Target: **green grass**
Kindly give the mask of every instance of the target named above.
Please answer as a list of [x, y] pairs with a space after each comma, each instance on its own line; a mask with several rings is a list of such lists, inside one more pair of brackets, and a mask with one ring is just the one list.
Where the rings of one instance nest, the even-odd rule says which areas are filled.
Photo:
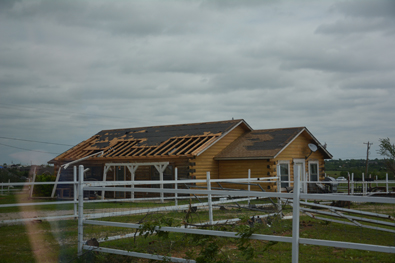
[[340, 177], [340, 175], [341, 171], [325, 171], [326, 175], [332, 177], [336, 178], [339, 177]]
[[[0, 262], [36, 262], [33, 249], [31, 246], [31, 240], [37, 240], [37, 235], [40, 235], [45, 242], [45, 250], [41, 250], [46, 253], [46, 257], [53, 260], [57, 260], [57, 255], [60, 248], [59, 244], [56, 241], [54, 236], [51, 232], [50, 224], [48, 222], [44, 222], [36, 225], [35, 224], [36, 230], [32, 232], [29, 240], [29, 235], [27, 235], [27, 226], [23, 225], [5, 226], [0, 226], [0, 232], [2, 236], [0, 243], [0, 249], [1, 253]], [[55, 261], [49, 261], [52, 262], [57, 262]]]
[[[132, 239], [107, 242], [106, 247], [120, 248], [143, 252], [143, 251], [152, 250], [159, 254], [166, 254], [170, 252], [174, 257], [180, 254], [180, 250], [189, 251], [196, 257], [203, 246], [199, 241], [203, 241], [208, 243], [213, 242], [220, 245], [222, 258], [232, 259], [228, 262], [290, 262], [292, 255], [292, 245], [289, 243], [278, 243], [268, 247], [269, 242], [261, 241], [250, 241], [256, 253], [256, 258], [247, 261], [236, 247], [237, 240], [233, 239], [202, 237], [201, 236], [196, 239], [195, 235], [190, 235], [171, 233], [169, 239], [162, 240], [155, 236], [151, 236], [146, 239], [139, 237], [135, 244]], [[334, 223], [328, 224], [306, 217], [301, 217], [301, 225], [300, 236], [303, 238], [309, 238], [329, 240], [336, 240], [394, 246], [395, 242], [395, 236], [392, 234], [366, 229], [362, 229], [351, 226], [346, 226]], [[395, 255], [391, 254], [338, 248], [306, 245], [300, 245], [300, 262], [395, 262]], [[292, 230], [292, 221], [287, 220], [273, 221], [271, 228], [263, 225], [257, 227], [254, 233], [285, 236], [291, 236]], [[169, 251], [169, 240], [173, 241], [173, 249]], [[230, 228], [227, 231], [237, 231], [237, 227]]]

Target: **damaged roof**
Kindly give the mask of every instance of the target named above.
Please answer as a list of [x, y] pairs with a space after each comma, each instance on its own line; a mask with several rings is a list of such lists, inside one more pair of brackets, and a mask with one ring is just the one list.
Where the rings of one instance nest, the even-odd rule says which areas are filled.
[[311, 136], [315, 143], [322, 148], [327, 155], [327, 159], [332, 157], [311, 134], [305, 127], [298, 127], [294, 128], [286, 128], [274, 129], [256, 130], [248, 132], [241, 136], [233, 142], [213, 159], [220, 160], [245, 159], [269, 159], [274, 158], [300, 134], [305, 131]]
[[58, 161], [80, 159], [99, 152], [104, 151], [103, 157], [114, 158], [147, 157], [170, 156], [192, 156], [207, 148], [224, 135], [240, 124], [242, 123], [246, 126], [248, 130], [252, 130], [244, 120], [229, 120], [225, 121], [174, 125], [145, 127], [108, 130], [101, 131], [87, 140], [82, 142], [74, 147], [51, 160], [50, 163]]

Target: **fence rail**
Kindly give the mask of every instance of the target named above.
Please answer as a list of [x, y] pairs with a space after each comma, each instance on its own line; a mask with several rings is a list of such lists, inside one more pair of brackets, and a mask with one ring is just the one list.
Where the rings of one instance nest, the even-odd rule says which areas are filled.
[[[286, 237], [257, 234], [252, 234], [251, 239], [292, 243], [292, 262], [295, 263], [299, 261], [299, 244], [312, 244], [322, 246], [338, 247], [390, 253], [395, 253], [395, 247], [363, 244], [348, 242], [343, 242], [313, 239], [299, 238], [300, 199], [341, 200], [346, 200], [362, 202], [376, 202], [381, 203], [394, 204], [395, 200], [391, 198], [379, 197], [363, 197], [329, 194], [316, 194], [300, 193], [299, 180], [295, 174], [294, 189], [294, 193], [245, 191], [211, 190], [211, 183], [215, 180], [210, 180], [210, 174], [208, 171], [206, 180], [207, 186], [207, 190], [186, 189], [168, 189], [116, 187], [106, 187], [106, 191], [121, 191], [157, 193], [188, 194], [204, 195], [208, 197], [209, 220], [208, 224], [213, 224], [212, 207], [212, 199], [213, 195], [220, 196], [225, 196], [240, 197], [244, 196], [265, 198], [269, 197], [287, 199], [292, 199], [293, 207], [293, 218], [292, 237]], [[78, 253], [81, 254], [83, 249], [105, 251], [109, 253], [112, 253], [110, 248], [86, 246], [83, 240], [83, 225], [86, 224], [106, 226], [112, 226], [137, 229], [142, 226], [138, 224], [90, 220], [81, 214], [79, 221], [79, 248]], [[237, 233], [231, 232], [196, 229], [192, 229], [177, 227], [160, 227], [160, 231], [166, 231], [180, 233], [186, 233], [202, 235], [211, 235], [225, 237], [238, 238]], [[80, 196], [83, 191], [99, 191], [103, 189], [103, 183], [96, 183], [92, 187], [80, 180], [79, 189]], [[83, 211], [84, 199], [79, 199], [79, 211]], [[138, 255], [147, 258], [159, 257], [157, 255], [145, 254]], [[190, 260], [173, 259], [178, 262], [186, 262]], [[247, 178], [245, 179], [238, 179], [238, 182], [247, 181], [251, 181]], [[129, 251], [125, 251], [122, 253], [137, 256]], [[177, 183], [172, 181], [165, 182], [161, 181], [160, 183]], [[83, 173], [84, 169], [81, 165], [79, 171]], [[151, 181], [151, 184], [155, 184], [160, 181]], [[183, 181], [176, 181], [180, 183]]]
[[[218, 221], [213, 221], [213, 206], [236, 201], [248, 201], [252, 198], [277, 198], [277, 205], [282, 206], [280, 200], [287, 200], [292, 201], [292, 237], [257, 234], [252, 234], [251, 239], [292, 243], [292, 263], [299, 262], [299, 245], [302, 244], [346, 248], [389, 253], [395, 253], [395, 246], [386, 246], [334, 241], [316, 239], [300, 238], [299, 234], [300, 228], [299, 220], [301, 211], [308, 212], [313, 211], [300, 207], [310, 205], [306, 200], [318, 200], [364, 202], [390, 204], [395, 204], [395, 199], [386, 197], [374, 197], [366, 195], [356, 197], [354, 191], [350, 191], [350, 195], [338, 194], [313, 194], [307, 192], [307, 185], [313, 182], [300, 180], [297, 175], [294, 175], [293, 188], [293, 193], [283, 193], [278, 186], [278, 192], [251, 191], [250, 184], [273, 182], [280, 186], [281, 182], [279, 177], [273, 177], [229, 179], [210, 179], [210, 172], [207, 172], [207, 180], [177, 180], [143, 181], [114, 181], [98, 182], [84, 181], [85, 168], [81, 165], [74, 168], [74, 181], [15, 183], [2, 183], [2, 188], [12, 186], [72, 184], [74, 188], [73, 201], [40, 202], [15, 204], [1, 204], [0, 208], [7, 207], [64, 204], [74, 204], [74, 211], [72, 215], [52, 217], [44, 217], [39, 219], [55, 219], [71, 217], [78, 218], [78, 255], [82, 254], [84, 250], [96, 250], [104, 252], [151, 259], [165, 260], [166, 256], [141, 253], [87, 245], [84, 239], [84, 225], [96, 225], [138, 229], [142, 225], [131, 223], [122, 223], [97, 220], [91, 220], [112, 216], [131, 214], [144, 213], [148, 211], [144, 209], [106, 213], [84, 214], [84, 205], [90, 203], [107, 202], [115, 200], [84, 200], [84, 191], [95, 191], [100, 192], [107, 191], [135, 193], [139, 192], [160, 194], [160, 197], [152, 198], [139, 198], [114, 199], [118, 201], [159, 200], [170, 199], [175, 200], [175, 206], [152, 208], [149, 211], [170, 211], [174, 209], [185, 209], [189, 205], [178, 205], [177, 200], [190, 197], [177, 196], [181, 194], [204, 196], [208, 202], [194, 205], [208, 207], [209, 217], [208, 225]], [[218, 231], [176, 227], [160, 227], [161, 231], [207, 235], [235, 238], [240, 238], [235, 232]], [[247, 183], [248, 190], [238, 191], [211, 189], [212, 183]], [[137, 185], [147, 185], [150, 184], [173, 184], [175, 189], [163, 188], [133, 188]], [[194, 183], [206, 184], [206, 189], [180, 189], [177, 185]], [[390, 181], [387, 176], [386, 180], [377, 181], [377, 184], [385, 184], [386, 193], [390, 193], [389, 185], [395, 183], [395, 181]], [[213, 201], [213, 198], [224, 197], [235, 197], [239, 199]], [[172, 262], [194, 262], [194, 261], [171, 257]], [[376, 183], [376, 181], [359, 181], [365, 190], [368, 184]], [[355, 184], [350, 175], [350, 182], [324, 182], [329, 184], [340, 183]], [[395, 224], [387, 223], [383, 225], [395, 227]], [[172, 194], [172, 197], [164, 197], [164, 194]], [[77, 172], [80, 176], [77, 182]], [[19, 221], [25, 221], [30, 219], [22, 219]], [[121, 186], [134, 186], [132, 187], [119, 187]], [[343, 210], [338, 208], [337, 212]], [[355, 218], [349, 217], [353, 221]]]

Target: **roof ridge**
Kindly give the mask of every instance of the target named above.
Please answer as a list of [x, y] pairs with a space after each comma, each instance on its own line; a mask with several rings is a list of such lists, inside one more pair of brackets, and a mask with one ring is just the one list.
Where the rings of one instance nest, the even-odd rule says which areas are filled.
[[279, 128], [261, 129], [256, 129], [252, 131], [263, 131], [274, 130], [278, 130], [282, 129], [280, 130], [296, 129], [303, 129], [307, 127], [305, 126], [301, 126], [297, 127], [293, 127]]
[[144, 127], [132, 127], [126, 128], [108, 129], [102, 130], [98, 133], [100, 133], [104, 131], [113, 131], [129, 129], [138, 129], [162, 127], [174, 127], [190, 125], [209, 124], [217, 123], [232, 122], [238, 123], [241, 121], [246, 121], [243, 119], [233, 119], [231, 120], [213, 121], [209, 122], [205, 122], [189, 123], [172, 124], [166, 125], [146, 126]]

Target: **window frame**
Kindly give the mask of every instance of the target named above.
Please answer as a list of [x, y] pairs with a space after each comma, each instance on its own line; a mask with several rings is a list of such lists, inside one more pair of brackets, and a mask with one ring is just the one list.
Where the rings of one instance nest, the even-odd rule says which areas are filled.
[[[309, 177], [309, 181], [313, 182], [317, 182], [321, 181], [319, 179], [319, 161], [315, 160], [313, 161], [308, 161], [308, 165]], [[317, 166], [317, 180], [312, 180], [312, 173], [311, 169], [312, 171], [311, 166], [312, 164], [316, 164]]]
[[[281, 188], [289, 187], [291, 182], [290, 181], [290, 170], [291, 166], [290, 165], [290, 161], [285, 161], [285, 160], [283, 161], [278, 161], [277, 167], [278, 175], [280, 179], [280, 186]], [[283, 183], [281, 172], [281, 166], [282, 164], [286, 164], [288, 167], [288, 180], [285, 181], [288, 181]], [[283, 186], [285, 183], [286, 185], [283, 187]]]

